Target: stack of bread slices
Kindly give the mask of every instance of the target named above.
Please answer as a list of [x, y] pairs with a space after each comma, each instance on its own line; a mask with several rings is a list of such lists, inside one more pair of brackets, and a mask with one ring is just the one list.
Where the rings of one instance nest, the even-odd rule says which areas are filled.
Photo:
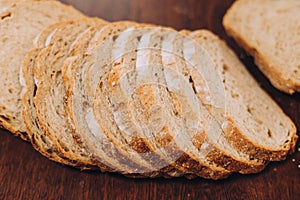
[[297, 138], [295, 126], [276, 103], [262, 90], [233, 52], [226, 44], [215, 35], [207, 30], [189, 31], [185, 30], [179, 31], [169, 28], [126, 21], [110, 23], [98, 18], [90, 18], [70, 7], [55, 1], [26, 1], [0, 2], [0, 69], [1, 73], [0, 108], [0, 125], [26, 140], [30, 141], [36, 150], [53, 161], [83, 169], [97, 169], [103, 171], [116, 172], [132, 177], [175, 177], [184, 176], [188, 178], [201, 177], [209, 179], [222, 179], [235, 172], [244, 174], [261, 172], [270, 161], [284, 160], [287, 154], [294, 151]]

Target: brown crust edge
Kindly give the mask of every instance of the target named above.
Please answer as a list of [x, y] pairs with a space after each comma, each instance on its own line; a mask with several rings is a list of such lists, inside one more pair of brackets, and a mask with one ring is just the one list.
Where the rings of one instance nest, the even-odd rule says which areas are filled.
[[22, 140], [27, 141], [28, 141], [29, 143], [30, 139], [28, 135], [27, 132], [24, 132], [16, 129], [9, 123], [5, 121], [0, 119], [0, 128], [3, 128], [7, 130], [15, 136], [18, 137], [20, 137]]
[[228, 124], [227, 130], [225, 132], [226, 136], [236, 148], [243, 152], [248, 154], [254, 158], [259, 158], [264, 160], [275, 161], [285, 160], [288, 153], [293, 153], [295, 149], [296, 144], [298, 137], [296, 134], [296, 129], [295, 124], [291, 123], [293, 127], [293, 132], [291, 132], [292, 136], [291, 135], [291, 140], [287, 142], [287, 145], [282, 148], [278, 149], [268, 149], [257, 144], [245, 137], [235, 124], [233, 119], [231, 118], [227, 118]]

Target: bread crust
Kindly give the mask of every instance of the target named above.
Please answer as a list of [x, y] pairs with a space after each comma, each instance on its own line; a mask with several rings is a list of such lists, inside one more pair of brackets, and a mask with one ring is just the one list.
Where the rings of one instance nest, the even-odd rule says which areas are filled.
[[233, 119], [229, 118], [228, 117], [229, 125], [227, 129], [226, 133], [226, 135], [235, 147], [237, 148], [241, 151], [247, 153], [253, 157], [271, 161], [278, 161], [286, 159], [286, 156], [294, 152], [296, 144], [298, 137], [296, 133], [296, 128], [292, 121], [289, 122], [292, 124], [292, 131], [290, 134], [292, 135], [291, 140], [287, 142], [286, 146], [283, 147], [285, 148], [273, 149], [269, 149], [258, 144], [254, 142], [250, 139], [245, 136], [238, 128], [235, 124]]

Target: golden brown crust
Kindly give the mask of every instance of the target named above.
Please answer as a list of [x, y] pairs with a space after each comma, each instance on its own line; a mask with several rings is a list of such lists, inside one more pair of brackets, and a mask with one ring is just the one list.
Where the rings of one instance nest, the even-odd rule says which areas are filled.
[[13, 134], [14, 135], [21, 138], [22, 139], [26, 141], [30, 141], [30, 139], [27, 133], [28, 132], [23, 132], [17, 129], [8, 122], [3, 120], [2, 121], [0, 116], [0, 128], [3, 128], [7, 130]]
[[[254, 162], [255, 158], [251, 159], [251, 157], [248, 162], [244, 162], [235, 160], [232, 156], [228, 155], [227, 155], [221, 150], [214, 148], [208, 153], [207, 158], [208, 160], [212, 160], [213, 161], [217, 164], [224, 167], [225, 168], [230, 171], [242, 173], [242, 174], [257, 173], [261, 171], [266, 167], [269, 162], [267, 161], [258, 160], [257, 162]], [[250, 163], [251, 161], [253, 161], [251, 166]]]

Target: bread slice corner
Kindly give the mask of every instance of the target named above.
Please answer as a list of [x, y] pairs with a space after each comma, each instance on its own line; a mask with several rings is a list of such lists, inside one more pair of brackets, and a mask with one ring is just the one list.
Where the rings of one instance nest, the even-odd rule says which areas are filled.
[[296, 92], [300, 92], [300, 62], [299, 55], [300, 51], [299, 38], [300, 19], [299, 15], [300, 11], [300, 1], [294, 0], [288, 1], [280, 0], [276, 1], [268, 0], [240, 0], [235, 2], [225, 15], [223, 19], [223, 24], [227, 33], [235, 39], [239, 45], [245, 49], [247, 53], [254, 57], [255, 62], [258, 67], [276, 88], [286, 93], [291, 94]]

